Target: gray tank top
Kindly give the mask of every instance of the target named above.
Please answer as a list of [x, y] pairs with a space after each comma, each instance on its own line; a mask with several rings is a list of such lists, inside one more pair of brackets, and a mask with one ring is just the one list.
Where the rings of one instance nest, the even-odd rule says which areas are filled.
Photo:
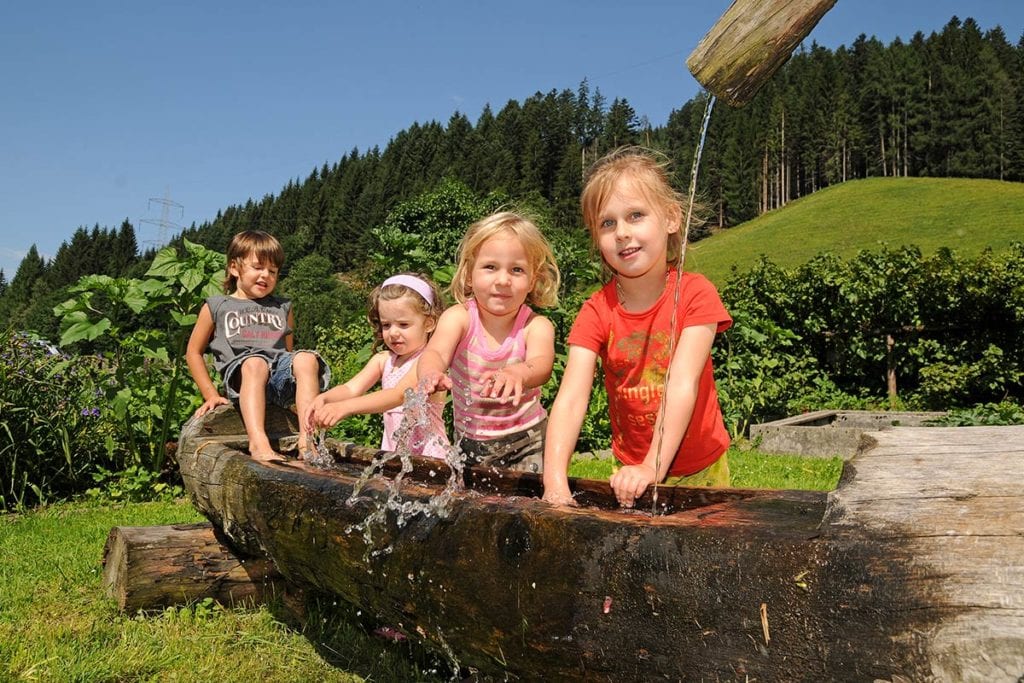
[[286, 336], [293, 331], [288, 327], [288, 319], [291, 308], [291, 300], [270, 296], [255, 300], [240, 299], [222, 295], [210, 297], [206, 301], [214, 321], [214, 333], [209, 345], [217, 371], [223, 376], [225, 368], [238, 358], [253, 355], [264, 357], [271, 361], [288, 352], [285, 345]]

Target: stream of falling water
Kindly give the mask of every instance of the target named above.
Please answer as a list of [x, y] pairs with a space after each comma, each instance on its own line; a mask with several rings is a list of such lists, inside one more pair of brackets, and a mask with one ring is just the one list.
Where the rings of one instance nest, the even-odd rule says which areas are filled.
[[[656, 462], [655, 472], [660, 471], [660, 460], [664, 434], [664, 422], [670, 376], [677, 338], [676, 325], [681, 283], [689, 233], [692, 221], [700, 162], [710, 118], [716, 98], [713, 94], [708, 93], [699, 136], [692, 165], [688, 195], [688, 204], [683, 229], [680, 251], [676, 265], [677, 271], [671, 316], [669, 342], [668, 365], [664, 379], [665, 391], [663, 391], [659, 409], [657, 437]], [[652, 494], [652, 514], [657, 514], [658, 489], [655, 483]]]

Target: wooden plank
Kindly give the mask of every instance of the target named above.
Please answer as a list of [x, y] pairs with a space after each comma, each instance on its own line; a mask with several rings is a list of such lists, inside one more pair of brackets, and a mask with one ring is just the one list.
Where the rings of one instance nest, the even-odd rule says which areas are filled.
[[874, 442], [874, 447], [859, 454], [864, 457], [890, 456], [899, 453], [927, 452], [933, 449], [947, 450], [951, 449], [960, 452], [993, 452], [1020, 453], [1024, 452], [1024, 426], [1003, 426], [999, 427], [901, 427], [889, 430], [865, 432], [865, 436]]
[[[977, 496], [965, 500], [946, 496], [942, 497], [895, 495], [888, 491], [883, 494], [877, 490], [866, 489], [857, 496], [846, 490], [840, 499], [833, 500], [833, 506], [841, 504], [847, 511], [850, 519], [849, 524], [863, 525], [866, 520], [871, 520], [873, 528], [882, 528], [893, 525], [910, 529], [916, 536], [940, 536], [963, 535], [1006, 536], [1013, 542], [1013, 537], [1020, 537], [1024, 543], [1024, 499], [1020, 496]], [[836, 525], [843, 522], [835, 519]]]

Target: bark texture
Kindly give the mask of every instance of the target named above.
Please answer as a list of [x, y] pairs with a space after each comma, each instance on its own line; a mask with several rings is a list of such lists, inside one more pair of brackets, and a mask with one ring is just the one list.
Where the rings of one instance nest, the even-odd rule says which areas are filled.
[[261, 602], [283, 588], [283, 580], [271, 561], [265, 557], [241, 558], [217, 538], [211, 523], [142, 527], [114, 527], [109, 534], [104, 550], [103, 563], [103, 582], [109, 596], [115, 599], [120, 610], [131, 613], [141, 609], [151, 609], [212, 598], [225, 605]]
[[758, 90], [789, 58], [796, 47], [809, 33], [827, 11], [835, 4], [835, 0], [735, 0], [687, 58], [687, 66], [695, 78], [710, 92], [734, 106], [741, 106], [751, 100]]
[[[348, 502], [372, 449], [334, 444], [334, 465], [324, 472], [289, 459], [270, 465], [254, 462], [238, 450], [237, 417], [226, 407], [183, 432], [179, 456], [186, 485], [197, 505], [244, 553], [266, 553], [291, 583], [339, 596], [484, 675], [525, 679], [669, 680], [961, 680], [1016, 681], [1024, 671], [1024, 519], [1018, 485], [1024, 474], [1024, 428], [910, 428], [874, 433], [878, 445], [853, 459], [837, 492], [663, 489], [658, 494], [663, 514], [618, 510], [604, 483], [575, 481], [582, 508], [561, 510], [541, 502], [537, 475], [473, 469], [465, 475], [467, 490], [454, 496], [446, 516], [418, 514], [398, 525], [393, 512], [364, 532], [358, 528], [389, 494], [385, 482], [372, 480], [355, 503]], [[442, 464], [425, 460], [406, 473], [400, 495], [407, 502], [427, 501], [449, 474]]]

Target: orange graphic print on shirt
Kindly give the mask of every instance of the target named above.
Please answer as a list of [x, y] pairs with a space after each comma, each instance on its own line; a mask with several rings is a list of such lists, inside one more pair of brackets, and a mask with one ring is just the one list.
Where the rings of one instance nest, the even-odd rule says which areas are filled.
[[659, 411], [670, 355], [670, 335], [665, 331], [658, 331], [648, 334], [644, 331], [634, 331], [622, 338], [615, 338], [613, 330], [609, 337], [609, 347], [615, 349], [615, 353], [610, 355], [605, 370], [613, 380], [614, 391], [608, 397], [615, 408], [609, 412], [615, 422], [613, 431], [615, 441], [622, 441], [638, 429], [650, 429], [655, 425]]

